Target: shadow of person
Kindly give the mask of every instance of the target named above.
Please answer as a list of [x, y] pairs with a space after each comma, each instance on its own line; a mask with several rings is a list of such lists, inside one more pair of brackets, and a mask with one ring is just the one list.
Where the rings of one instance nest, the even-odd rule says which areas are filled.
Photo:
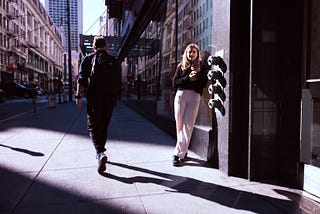
[[103, 172], [101, 175], [107, 178], [113, 179], [127, 184], [142, 183], [147, 183], [162, 184], [164, 181], [164, 179], [153, 178], [149, 177], [142, 176], [126, 177], [122, 177], [114, 175], [109, 173]]
[[12, 150], [23, 153], [25, 153], [32, 156], [44, 156], [44, 154], [39, 152], [36, 152], [21, 148], [11, 147], [6, 145], [0, 144], [0, 146], [11, 149]]
[[104, 177], [119, 181], [123, 183], [129, 184], [133, 184], [134, 182], [134, 178], [132, 177], [122, 177], [108, 173], [104, 172], [103, 172], [99, 174], [103, 176], [104, 176]]
[[[301, 195], [297, 193], [291, 192], [281, 189], [274, 189], [275, 192], [286, 197], [287, 198], [291, 200], [299, 202], [297, 205], [298, 206], [302, 209], [305, 211], [302, 213], [320, 213], [320, 204], [317, 202], [304, 196], [301, 196]], [[285, 208], [286, 204], [279, 204], [279, 208], [281, 205], [281, 208]]]
[[164, 186], [170, 188], [170, 189], [164, 191], [171, 192], [182, 193], [187, 194], [220, 204], [221, 205], [235, 209], [250, 211], [256, 213], [266, 214], [273, 213], [299, 213], [300, 209], [294, 201], [270, 197], [271, 196], [262, 195], [219, 185], [192, 178], [155, 171], [144, 168], [108, 161], [108, 164], [156, 176], [158, 178], [145, 176], [122, 177], [106, 173], [102, 174], [104, 177], [117, 180], [121, 182], [132, 184], [137, 183], [151, 183]]

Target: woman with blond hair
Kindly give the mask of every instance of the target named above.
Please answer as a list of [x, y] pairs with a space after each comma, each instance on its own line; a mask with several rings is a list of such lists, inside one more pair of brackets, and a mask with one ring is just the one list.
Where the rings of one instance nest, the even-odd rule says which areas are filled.
[[172, 84], [173, 87], [176, 92], [174, 100], [174, 112], [176, 124], [176, 131], [177, 139], [176, 146], [174, 150], [172, 162], [173, 166], [179, 166], [181, 160], [182, 160], [186, 157], [194, 126], [199, 109], [200, 101], [203, 90], [207, 83], [207, 76], [206, 69], [201, 60], [200, 51], [197, 45], [192, 43], [187, 46], [184, 52], [183, 57], [177, 68], [173, 77]]

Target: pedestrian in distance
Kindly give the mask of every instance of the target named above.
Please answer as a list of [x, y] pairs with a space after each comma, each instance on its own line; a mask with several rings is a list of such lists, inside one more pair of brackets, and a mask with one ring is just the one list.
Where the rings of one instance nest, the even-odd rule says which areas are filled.
[[174, 149], [172, 162], [173, 166], [180, 166], [180, 161], [186, 158], [194, 126], [198, 112], [201, 98], [203, 90], [207, 83], [207, 69], [202, 62], [201, 59], [199, 47], [193, 43], [188, 45], [184, 51], [182, 59], [180, 63], [179, 63], [172, 80], [172, 86], [175, 91], [174, 104], [174, 113], [176, 125], [176, 135], [177, 139], [175, 149]]
[[87, 125], [88, 131], [96, 152], [96, 157], [98, 160], [98, 171], [101, 175], [106, 169], [107, 157], [105, 153], [105, 147], [107, 139], [109, 122], [110, 122], [113, 110], [121, 93], [121, 66], [116, 59], [107, 53], [107, 47], [106, 40], [101, 36], [94, 38], [93, 46], [94, 52], [86, 56], [80, 64], [79, 76], [77, 81], [76, 100], [76, 104], [81, 107], [82, 103], [82, 95], [84, 91], [86, 91], [87, 109]]

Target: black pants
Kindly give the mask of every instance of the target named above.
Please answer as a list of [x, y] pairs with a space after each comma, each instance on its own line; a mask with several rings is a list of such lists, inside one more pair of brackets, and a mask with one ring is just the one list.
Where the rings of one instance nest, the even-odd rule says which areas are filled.
[[106, 151], [105, 146], [108, 134], [108, 128], [111, 118], [114, 107], [117, 101], [117, 97], [114, 95], [110, 95], [106, 96], [99, 96], [95, 97], [87, 98], [87, 125], [90, 136], [97, 153]]

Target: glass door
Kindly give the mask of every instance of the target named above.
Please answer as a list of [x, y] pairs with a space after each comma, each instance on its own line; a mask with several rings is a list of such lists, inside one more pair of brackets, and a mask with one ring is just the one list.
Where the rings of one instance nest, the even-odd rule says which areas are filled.
[[[311, 78], [306, 80], [307, 85], [307, 89], [304, 89], [307, 91], [308, 95], [307, 95], [310, 100], [306, 100], [307, 103], [310, 103], [310, 106], [307, 106], [309, 113], [310, 114], [306, 116], [310, 118], [310, 124], [307, 124], [307, 127], [310, 127], [310, 140], [310, 150], [308, 155], [309, 159], [309, 164], [318, 167], [320, 167], [320, 92], [320, 78], [316, 79], [317, 78]], [[320, 71], [314, 73], [315, 76], [318, 75], [320, 76]]]
[[305, 15], [304, 19], [305, 27], [304, 43], [305, 57], [304, 55], [305, 63], [304, 71], [305, 75], [304, 88], [302, 89], [301, 128], [301, 140], [300, 161], [303, 165], [304, 172], [303, 177], [303, 188], [305, 191], [313, 196], [317, 196], [320, 201], [320, 179], [319, 181], [320, 173], [320, 63], [319, 59], [320, 55], [320, 16], [316, 15], [320, 13], [320, 2], [316, 0], [305, 1]]
[[[251, 179], [264, 182], [273, 183], [286, 186], [297, 186], [297, 163], [299, 162], [300, 138], [299, 134], [300, 130], [300, 107], [302, 82], [301, 80], [302, 72], [301, 68], [302, 64], [301, 41], [302, 13], [301, 8], [302, 4], [301, 1], [294, 1], [289, 9], [287, 3], [274, 0], [264, 0], [262, 1], [253, 1], [252, 46], [252, 73], [251, 96], [251, 112], [250, 171]], [[286, 14], [283, 13], [283, 8], [286, 8]]]

